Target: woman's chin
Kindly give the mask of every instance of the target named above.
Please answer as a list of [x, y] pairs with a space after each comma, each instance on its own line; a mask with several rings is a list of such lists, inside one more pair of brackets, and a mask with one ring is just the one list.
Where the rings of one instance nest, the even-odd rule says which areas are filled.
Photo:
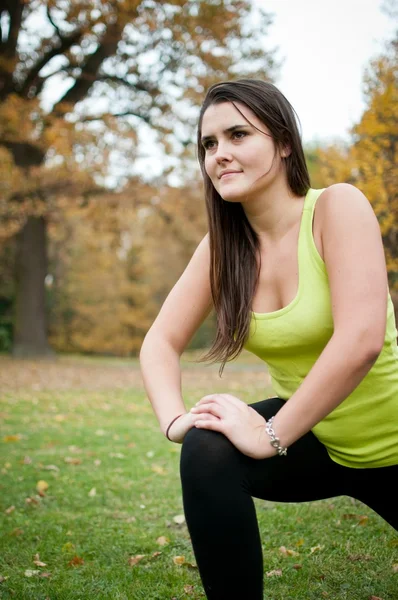
[[224, 190], [223, 193], [220, 193], [221, 198], [225, 201], [228, 202], [240, 202], [244, 199], [244, 195], [236, 190]]

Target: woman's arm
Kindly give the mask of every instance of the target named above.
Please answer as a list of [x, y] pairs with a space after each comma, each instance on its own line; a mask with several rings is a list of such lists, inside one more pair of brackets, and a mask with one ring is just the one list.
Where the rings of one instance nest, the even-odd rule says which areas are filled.
[[188, 265], [166, 299], [156, 319], [147, 334], [140, 350], [140, 363], [144, 386], [159, 423], [161, 431], [165, 434], [168, 426], [175, 417], [187, 412], [182, 398], [181, 381], [180, 357], [186, 347], [196, 331], [211, 311], [212, 306], [209, 273], [210, 258], [208, 236], [206, 235], [197, 248]]
[[385, 335], [388, 285], [383, 247], [377, 218], [365, 196], [356, 188], [347, 184], [337, 184], [324, 191], [318, 201], [317, 214], [320, 221], [324, 259], [329, 279], [334, 327], [334, 333], [318, 359], [301, 385], [274, 418], [274, 428], [282, 446], [289, 446], [336, 408], [359, 384], [371, 368], [382, 349]]

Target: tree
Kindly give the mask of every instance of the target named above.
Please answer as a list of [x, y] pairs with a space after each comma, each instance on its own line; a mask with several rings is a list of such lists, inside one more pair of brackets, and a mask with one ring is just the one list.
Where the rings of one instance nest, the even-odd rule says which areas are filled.
[[[271, 79], [276, 66], [272, 53], [263, 49], [262, 44], [271, 20], [265, 11], [244, 0], [170, 0], [164, 3], [148, 0], [0, 0], [0, 117], [2, 153], [10, 168], [2, 190], [8, 206], [1, 208], [4, 235], [16, 234], [18, 246], [14, 355], [49, 354], [46, 331], [44, 282], [47, 269], [47, 224], [50, 217], [49, 204], [69, 186], [71, 195], [90, 189], [90, 180], [84, 177], [85, 168], [103, 184], [116, 168], [122, 166], [119, 182], [125, 182], [131, 171], [129, 161], [134, 161], [140, 136], [150, 128], [155, 131], [168, 152], [176, 152], [189, 142], [198, 104], [208, 84], [221, 79], [251, 75]], [[82, 178], [82, 185], [72, 185], [75, 172]]]

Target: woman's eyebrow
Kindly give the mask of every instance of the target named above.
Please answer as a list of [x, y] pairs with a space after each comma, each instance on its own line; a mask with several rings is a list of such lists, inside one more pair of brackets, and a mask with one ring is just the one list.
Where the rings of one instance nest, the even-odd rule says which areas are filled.
[[[223, 131], [224, 134], [231, 133], [236, 130], [239, 129], [248, 128], [252, 126], [245, 124], [238, 124], [232, 126], [228, 128]], [[201, 143], [207, 142], [206, 141], [214, 138], [214, 135], [210, 135], [208, 136], [203, 136], [201, 139]]]

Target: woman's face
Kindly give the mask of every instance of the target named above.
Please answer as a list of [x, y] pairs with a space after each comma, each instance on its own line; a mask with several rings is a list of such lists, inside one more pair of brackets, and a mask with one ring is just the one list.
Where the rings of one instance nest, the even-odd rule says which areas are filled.
[[[215, 188], [222, 198], [227, 201], [243, 201], [261, 193], [280, 173], [280, 158], [276, 150], [274, 142], [267, 128], [246, 105], [236, 102], [237, 109], [230, 101], [209, 106], [203, 116], [201, 132], [202, 144], [205, 150], [205, 156], [204, 167]], [[246, 117], [246, 121], [239, 111]]]

